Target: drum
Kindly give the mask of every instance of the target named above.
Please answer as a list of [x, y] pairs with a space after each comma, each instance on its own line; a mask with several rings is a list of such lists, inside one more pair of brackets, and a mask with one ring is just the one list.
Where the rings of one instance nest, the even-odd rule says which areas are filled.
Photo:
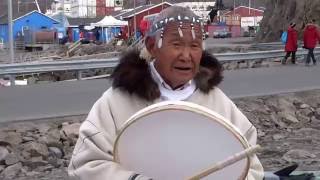
[[[114, 146], [114, 161], [119, 163], [124, 168], [157, 180], [178, 180], [187, 179], [211, 166], [216, 163], [224, 160], [237, 153], [249, 148], [249, 144], [236, 127], [220, 115], [207, 108], [188, 102], [179, 102], [167, 101], [152, 105], [134, 114], [125, 124], [117, 136]], [[211, 174], [202, 179], [219, 180], [229, 180], [244, 179], [247, 175], [250, 164], [249, 158], [247, 156], [233, 164]]]

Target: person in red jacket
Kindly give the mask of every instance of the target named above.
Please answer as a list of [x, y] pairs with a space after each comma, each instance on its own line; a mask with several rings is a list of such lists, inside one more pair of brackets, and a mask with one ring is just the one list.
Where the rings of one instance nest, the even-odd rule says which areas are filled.
[[310, 62], [310, 58], [311, 56], [314, 65], [316, 65], [316, 59], [315, 59], [313, 51], [317, 44], [317, 40], [318, 41], [320, 42], [320, 33], [318, 28], [315, 24], [315, 19], [313, 19], [310, 24], [307, 24], [306, 28], [305, 28], [303, 36], [304, 42], [304, 48], [308, 49], [308, 53], [306, 61], [306, 66], [308, 66]]
[[291, 60], [292, 64], [295, 64], [296, 56], [297, 46], [297, 42], [298, 34], [296, 29], [294, 29], [296, 25], [295, 23], [290, 23], [290, 25], [287, 31], [287, 41], [285, 47], [286, 55], [282, 61], [282, 64], [286, 64], [287, 58], [292, 54]]

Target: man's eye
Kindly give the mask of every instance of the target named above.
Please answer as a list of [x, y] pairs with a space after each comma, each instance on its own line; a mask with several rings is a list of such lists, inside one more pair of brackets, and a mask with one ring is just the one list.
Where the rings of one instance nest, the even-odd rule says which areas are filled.
[[180, 46], [180, 43], [173, 43], [174, 46]]
[[192, 47], [197, 48], [201, 46], [198, 44], [192, 44]]

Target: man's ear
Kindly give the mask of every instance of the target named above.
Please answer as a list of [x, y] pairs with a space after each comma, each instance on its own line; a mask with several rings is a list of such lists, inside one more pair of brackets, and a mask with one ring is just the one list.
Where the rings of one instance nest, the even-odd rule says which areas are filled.
[[155, 54], [155, 47], [156, 49], [155, 43], [156, 45], [156, 41], [155, 37], [147, 37], [145, 40], [145, 44], [148, 51], [151, 55], [153, 58]]

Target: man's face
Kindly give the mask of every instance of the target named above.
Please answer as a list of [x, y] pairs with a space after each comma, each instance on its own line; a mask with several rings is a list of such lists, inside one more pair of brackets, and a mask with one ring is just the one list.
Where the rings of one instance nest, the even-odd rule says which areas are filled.
[[157, 45], [152, 48], [151, 53], [155, 60], [155, 66], [157, 70], [163, 79], [174, 89], [186, 83], [190, 80], [193, 79], [198, 71], [201, 58], [202, 54], [202, 32], [200, 26], [198, 25], [195, 26], [195, 33], [196, 37], [194, 40], [192, 36], [190, 23], [184, 23], [182, 28], [183, 36], [184, 37], [180, 37], [178, 30], [178, 23], [174, 23], [172, 22], [167, 25], [164, 30], [162, 46], [159, 50]]

